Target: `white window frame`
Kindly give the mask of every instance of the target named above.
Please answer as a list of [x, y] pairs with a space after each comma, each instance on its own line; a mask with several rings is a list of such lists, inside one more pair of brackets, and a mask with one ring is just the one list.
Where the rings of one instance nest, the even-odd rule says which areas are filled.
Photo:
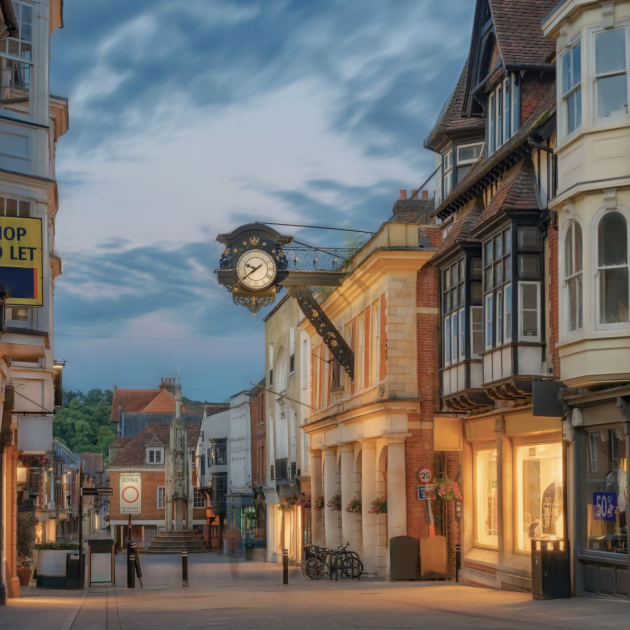
[[[610, 209], [602, 209], [594, 218], [593, 223], [595, 228], [592, 232], [592, 242], [591, 251], [595, 253], [592, 257], [592, 267], [595, 278], [593, 294], [595, 322], [595, 329], [603, 331], [618, 330], [627, 330], [630, 326], [630, 322], [624, 322], [605, 324], [600, 323], [601, 307], [599, 296], [600, 296], [600, 284], [601, 278], [600, 269], [608, 269], [630, 267], [630, 214], [618, 205], [614, 208]], [[626, 221], [626, 235], [628, 251], [628, 259], [627, 264], [614, 267], [613, 266], [602, 268], [599, 267], [599, 259], [598, 236], [600, 223], [604, 216], [610, 212], [617, 212], [623, 215]], [[583, 287], [583, 295], [585, 288]]]
[[495, 89], [493, 93], [494, 94], [495, 108], [495, 125], [496, 143], [497, 151], [505, 142], [503, 135], [503, 83], [500, 83]]
[[[626, 113], [612, 117], [599, 118], [597, 109], [598, 95], [598, 79], [626, 74], [626, 81], [627, 97], [629, 96], [630, 90], [630, 43], [629, 41], [630, 23], [627, 19], [622, 21], [616, 21], [613, 29], [596, 28], [591, 31], [591, 62], [590, 67], [593, 79], [592, 102], [593, 113], [592, 117], [594, 125], [608, 125], [617, 123], [621, 121], [627, 120], [629, 116], [630, 102], [627, 105]], [[616, 30], [625, 30], [625, 43], [626, 63], [625, 70], [604, 74], [598, 76], [596, 72], [596, 41], [597, 35]]]
[[165, 509], [165, 486], [157, 486], [156, 493], [157, 509]]
[[484, 320], [483, 318], [484, 326], [484, 346], [485, 350], [491, 350], [493, 347], [494, 319], [494, 291], [491, 291], [484, 295]]
[[457, 166], [462, 166], [471, 165], [478, 161], [479, 157], [475, 158], [464, 159], [460, 159], [460, 150], [463, 149], [476, 146], [481, 146], [480, 155], [483, 151], [485, 145], [485, 141], [480, 141], [476, 142], [472, 142], [463, 144], [457, 146]]
[[451, 364], [451, 350], [450, 346], [451, 342], [451, 320], [449, 315], [444, 318], [444, 326], [443, 337], [445, 345], [444, 348], [444, 362], [447, 367]]
[[309, 363], [310, 365], [309, 339], [303, 337], [302, 344], [301, 353], [302, 373], [301, 375], [302, 389], [308, 389], [309, 385]]
[[503, 287], [495, 291], [495, 304], [494, 306], [496, 314], [495, 347], [499, 347], [503, 345], [504, 331], [504, 298]]
[[460, 359], [458, 349], [459, 351], [459, 326], [458, 311], [454, 311], [450, 316], [451, 322], [450, 326], [451, 330], [451, 346], [452, 364], [454, 365], [458, 363]]
[[[470, 320], [471, 342], [471, 351], [470, 353], [471, 359], [481, 359], [480, 355], [474, 353], [474, 341], [475, 333], [481, 334], [481, 347], [483, 353], [484, 343], [484, 321], [483, 317], [484, 307], [483, 305], [474, 305], [470, 307]], [[476, 325], [481, 327], [476, 330], [474, 320], [474, 313], [477, 308], [481, 313], [481, 319], [479, 324]]]
[[[513, 326], [514, 324], [512, 315], [512, 289], [511, 282], [503, 286], [503, 290], [504, 294], [503, 299], [503, 332], [504, 344], [511, 343], [513, 334]], [[507, 328], [508, 316], [510, 323], [510, 335], [507, 334]]]
[[[580, 122], [573, 131], [569, 130], [568, 100], [580, 90], [580, 100], [584, 99], [582, 88], [584, 63], [582, 63], [583, 51], [581, 36], [578, 36], [562, 51], [559, 57], [559, 63], [560, 67], [558, 73], [560, 88], [560, 99], [562, 100], [561, 117], [563, 120], [560, 133], [562, 137], [570, 137], [574, 134], [579, 133], [582, 128], [583, 123], [584, 111], [583, 102], [581, 103], [580, 112]], [[573, 50], [580, 44], [580, 81], [565, 92], [563, 81], [564, 73], [565, 55], [569, 54], [571, 58], [571, 72], [573, 72]]]
[[[584, 231], [579, 221], [575, 219], [571, 219], [567, 224], [562, 241], [562, 258], [563, 292], [564, 296], [563, 303], [563, 307], [565, 311], [563, 319], [564, 325], [564, 337], [582, 334], [584, 329], [585, 309], [584, 290], [585, 292], [584, 257], [585, 244], [584, 241]], [[566, 244], [566, 240], [569, 235], [572, 241], [572, 248], [575, 262], [575, 226], [580, 226], [581, 236], [581, 243], [582, 265], [581, 269], [577, 271], [574, 269], [572, 274], [567, 275], [567, 260], [568, 254]], [[572, 330], [570, 321], [571, 305], [571, 292], [568, 282], [581, 278], [581, 294], [579, 300], [579, 306], [581, 310], [581, 322], [579, 326]]]
[[[206, 503], [205, 496], [196, 488], [194, 488], [193, 504], [193, 508], [197, 508], [199, 509], [204, 508], [206, 507]], [[203, 503], [201, 504], [203, 505], [199, 505], [199, 502]]]
[[494, 95], [493, 91], [488, 98], [488, 113], [487, 117], [488, 133], [488, 140], [487, 144], [488, 148], [488, 155], [493, 154], [496, 149], [495, 126], [495, 122], [494, 118], [495, 112], [494, 113], [495, 107], [494, 106], [495, 102]]
[[462, 308], [458, 311], [459, 315], [459, 352], [460, 360], [464, 360], [466, 356], [465, 342], [466, 340], [466, 325], [465, 308]]
[[[541, 342], [541, 298], [540, 294], [541, 286], [541, 281], [519, 281], [518, 284], [519, 289], [518, 302], [519, 309], [518, 316], [518, 338], [519, 342]], [[537, 313], [537, 336], [525, 336], [523, 333], [523, 285], [533, 285], [536, 287]], [[533, 309], [527, 309], [528, 311]]]
[[[146, 463], [152, 465], [164, 465], [164, 447], [146, 447]], [[155, 461], [155, 454], [160, 453], [160, 462]], [[150, 453], [154, 453], [154, 460], [152, 463], [150, 460]]]
[[[443, 176], [443, 197], [446, 198], [452, 192], [453, 188], [453, 151], [451, 147], [443, 156], [442, 160], [443, 160], [442, 166]], [[447, 162], [448, 164], [448, 168], [446, 168]]]

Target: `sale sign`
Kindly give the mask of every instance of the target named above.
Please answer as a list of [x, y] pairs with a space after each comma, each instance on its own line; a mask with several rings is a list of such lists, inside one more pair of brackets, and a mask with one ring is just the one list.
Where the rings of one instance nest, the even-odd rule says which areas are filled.
[[134, 473], [121, 473], [119, 486], [120, 488], [120, 514], [137, 515], [141, 515], [141, 473]]
[[595, 492], [593, 495], [593, 519], [603, 521], [616, 521], [617, 507], [617, 494], [613, 492]]

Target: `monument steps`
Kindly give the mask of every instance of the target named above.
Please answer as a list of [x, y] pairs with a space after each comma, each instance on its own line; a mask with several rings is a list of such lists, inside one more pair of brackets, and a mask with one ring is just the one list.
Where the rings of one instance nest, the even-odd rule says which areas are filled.
[[163, 531], [153, 537], [144, 553], [151, 554], [181, 554], [182, 549], [187, 549], [188, 553], [202, 553], [211, 551], [203, 536], [195, 530], [180, 530], [178, 531]]

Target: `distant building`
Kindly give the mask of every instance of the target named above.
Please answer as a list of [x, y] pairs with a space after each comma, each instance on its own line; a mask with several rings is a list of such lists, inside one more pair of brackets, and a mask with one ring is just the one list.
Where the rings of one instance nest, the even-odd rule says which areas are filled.
[[[154, 536], [165, 527], [165, 451], [170, 442], [170, 423], [165, 424], [148, 424], [134, 437], [128, 438], [116, 448], [117, 452], [106, 468], [113, 494], [110, 500], [110, 523], [117, 547], [122, 549], [127, 541], [128, 531], [128, 516], [120, 513], [120, 474], [130, 470], [141, 472], [141, 514], [132, 516], [131, 538], [138, 543], [138, 548], [146, 549]], [[194, 494], [193, 528], [205, 532], [205, 499], [196, 484]], [[195, 447], [199, 436], [199, 424], [185, 424], [189, 447]]]
[[256, 554], [256, 560], [266, 561], [266, 552], [262, 545], [266, 546], [266, 523], [264, 487], [266, 480], [267, 461], [266, 454], [266, 392], [264, 388], [266, 379], [264, 378], [249, 392], [251, 448], [251, 467], [253, 500], [256, 512], [256, 532], [257, 548], [261, 549]]

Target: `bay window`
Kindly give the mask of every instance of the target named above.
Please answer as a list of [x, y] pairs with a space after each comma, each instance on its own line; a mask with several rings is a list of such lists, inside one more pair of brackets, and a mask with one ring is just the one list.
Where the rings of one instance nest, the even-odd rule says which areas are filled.
[[628, 323], [629, 293], [628, 250], [628, 232], [626, 219], [619, 211], [608, 211], [600, 220], [598, 226], [598, 260], [597, 277], [599, 288], [599, 324], [604, 325], [622, 323]]
[[452, 177], [453, 173], [453, 151], [449, 150], [443, 157], [443, 197], [446, 198], [450, 193], [452, 189], [453, 185]]
[[488, 96], [487, 117], [487, 127], [488, 155], [494, 152], [510, 139], [520, 126], [520, 96], [519, 87], [515, 75], [511, 74], [500, 83], [496, 87]]
[[564, 106], [564, 114], [566, 121], [566, 133], [569, 134], [581, 126], [582, 119], [581, 94], [581, 41], [578, 40], [561, 58], [562, 70], [562, 90]]
[[626, 48], [626, 28], [603, 31], [595, 35], [595, 74], [597, 118], [597, 122], [605, 122], [628, 114], [628, 94]]
[[442, 271], [442, 300], [444, 317], [443, 322], [444, 348], [444, 365], [454, 364], [465, 358], [465, 309], [465, 294], [466, 282], [465, 259], [463, 258]]
[[18, 33], [13, 37], [6, 37], [0, 49], [0, 109], [9, 109], [24, 113], [24, 109], [28, 114], [28, 108], [33, 55], [33, 8], [29, 5], [14, 1], [13, 6], [18, 29]]
[[582, 296], [583, 288], [582, 241], [582, 233], [581, 226], [575, 221], [570, 221], [565, 237], [564, 249], [565, 265], [565, 283], [567, 295], [566, 305], [567, 313], [567, 326], [569, 331], [581, 329], [583, 325], [583, 315]]
[[508, 302], [508, 295], [511, 302], [512, 250], [512, 228], [508, 227], [492, 237], [484, 243], [483, 252], [484, 277], [485, 331], [485, 349], [489, 349], [500, 346], [511, 339], [511, 306]]
[[480, 358], [480, 356], [483, 351], [483, 315], [481, 306], [473, 306], [471, 309], [471, 323], [472, 345], [471, 352], [472, 358]]

